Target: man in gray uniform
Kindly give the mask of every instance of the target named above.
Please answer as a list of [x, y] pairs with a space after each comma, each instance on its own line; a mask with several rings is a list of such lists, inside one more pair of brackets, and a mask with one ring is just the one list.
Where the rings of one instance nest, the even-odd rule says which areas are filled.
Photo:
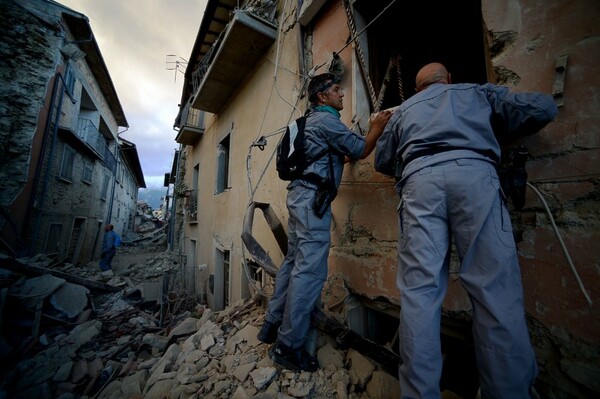
[[451, 84], [451, 78], [444, 65], [433, 63], [421, 68], [416, 77], [417, 93], [397, 108], [376, 145], [375, 169], [398, 179], [396, 187], [401, 197], [398, 213], [398, 246], [399, 262], [397, 284], [401, 293], [400, 332], [400, 349], [402, 361], [399, 373], [402, 398], [440, 398], [439, 384], [442, 370], [440, 335], [440, 312], [447, 288], [451, 235], [461, 262], [459, 272], [460, 281], [471, 299], [473, 310], [473, 332], [482, 398], [528, 398], [537, 370], [535, 355], [531, 345], [525, 319], [520, 271], [510, 218], [505, 204], [496, 169], [500, 159], [500, 147], [495, 135], [523, 135], [535, 133], [555, 118], [557, 109], [551, 96], [535, 93], [510, 93], [507, 88], [490, 84]]
[[319, 298], [328, 273], [327, 261], [330, 244], [331, 210], [329, 206], [320, 218], [313, 209], [319, 182], [332, 176], [335, 188], [339, 187], [346, 158], [353, 160], [366, 158], [372, 151], [391, 115], [389, 111], [380, 112], [371, 116], [370, 129], [366, 138], [351, 131], [341, 122], [339, 111], [343, 109], [344, 92], [331, 73], [314, 76], [308, 86], [309, 99], [312, 107], [307, 117], [305, 129], [305, 148], [307, 158], [312, 161], [304, 172], [303, 178], [292, 181], [287, 187], [287, 207], [289, 212], [288, 235], [288, 252], [277, 274], [274, 294], [269, 302], [264, 324], [257, 337], [263, 342], [272, 343], [278, 338], [270, 353], [275, 364], [293, 370], [315, 371], [318, 367], [318, 361], [306, 352], [304, 346], [310, 325], [310, 315]]

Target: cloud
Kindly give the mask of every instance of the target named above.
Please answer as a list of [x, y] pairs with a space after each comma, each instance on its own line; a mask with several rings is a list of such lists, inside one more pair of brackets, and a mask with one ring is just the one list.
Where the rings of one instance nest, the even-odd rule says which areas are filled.
[[189, 58], [206, 5], [206, 0], [147, 0], [141, 1], [103, 0], [58, 0], [64, 5], [87, 16], [112, 79], [130, 128], [121, 136], [136, 144], [147, 187], [162, 187], [165, 172], [170, 172], [174, 153], [179, 144], [174, 141], [176, 134], [172, 125], [177, 115], [183, 80], [183, 73], [166, 69], [173, 64], [166, 65], [167, 55], [174, 54], [184, 59]]

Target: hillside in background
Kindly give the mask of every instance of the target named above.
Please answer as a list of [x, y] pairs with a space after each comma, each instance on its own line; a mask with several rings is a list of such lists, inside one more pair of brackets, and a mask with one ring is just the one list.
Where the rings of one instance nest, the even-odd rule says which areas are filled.
[[147, 188], [145, 189], [139, 189], [138, 196], [138, 200], [144, 201], [153, 209], [159, 209], [162, 202], [161, 198], [165, 196], [168, 188], [159, 188], [161, 189], [153, 188]]

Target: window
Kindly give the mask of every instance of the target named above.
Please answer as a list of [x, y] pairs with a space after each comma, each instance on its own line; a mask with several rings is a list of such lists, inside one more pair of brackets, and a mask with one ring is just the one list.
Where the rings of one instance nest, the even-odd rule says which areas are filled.
[[229, 296], [230, 294], [229, 289], [230, 267], [230, 251], [217, 249], [215, 256], [214, 292], [214, 305], [213, 303], [214, 310], [221, 310], [229, 305]]
[[85, 236], [87, 219], [83, 217], [75, 217], [74, 219], [70, 238], [68, 242], [66, 258], [69, 262], [73, 264], [77, 264], [80, 256], [81, 250], [85, 240]]
[[63, 151], [61, 162], [60, 172], [59, 177], [64, 180], [70, 182], [72, 181], [73, 170], [73, 166], [75, 159], [75, 155], [76, 153], [74, 149], [67, 145], [65, 145]]
[[101, 199], [104, 200], [106, 200], [107, 199], [108, 189], [110, 179], [110, 175], [106, 173], [105, 172], [103, 179], [101, 195]]
[[215, 194], [221, 193], [229, 188], [229, 168], [230, 146], [230, 138], [231, 134], [228, 134], [219, 144], [217, 148], [217, 178]]
[[65, 86], [69, 93], [73, 94], [74, 89], [76, 80], [76, 77], [74, 71], [69, 67], [67, 70], [65, 78]]
[[52, 254], [56, 254], [59, 252], [60, 244], [60, 240], [62, 229], [62, 224], [58, 223], [51, 223], [48, 230], [48, 234], [45, 247], [44, 253], [48, 255]]
[[224, 277], [223, 281], [224, 303], [224, 307], [229, 307], [229, 298], [230, 294], [229, 290], [230, 268], [230, 251], [223, 251], [223, 269]]
[[88, 184], [92, 184], [93, 169], [93, 165], [89, 160], [85, 160], [87, 161], [84, 161], [84, 166], [83, 170], [82, 179], [83, 182]]

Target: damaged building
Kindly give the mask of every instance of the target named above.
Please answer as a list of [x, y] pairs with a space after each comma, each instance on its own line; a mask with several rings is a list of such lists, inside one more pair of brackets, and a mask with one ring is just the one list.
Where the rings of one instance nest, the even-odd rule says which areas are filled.
[[[195, 282], [195, 293], [217, 311], [238, 300], [272, 290], [272, 271], [283, 259], [281, 231], [286, 224], [286, 183], [278, 178], [274, 164], [275, 151], [286, 125], [307, 109], [306, 86], [311, 75], [330, 71], [340, 76], [345, 93], [342, 121], [358, 133], [367, 133], [370, 113], [397, 106], [415, 93], [414, 80], [419, 67], [436, 60], [448, 66], [454, 82], [497, 83], [518, 91], [538, 91], [553, 94], [559, 109], [558, 119], [535, 135], [503, 143], [504, 151], [524, 144], [530, 151], [526, 166], [530, 179], [524, 208], [511, 210], [522, 273], [528, 322], [540, 369], [539, 391], [546, 397], [589, 397], [600, 394], [600, 320], [597, 309], [600, 292], [599, 255], [598, 190], [599, 84], [596, 66], [600, 56], [600, 6], [592, 0], [528, 0], [424, 2], [346, 0], [264, 1], [209, 0], [189, 58], [176, 126], [179, 149], [175, 188], [176, 212], [182, 223], [174, 234], [187, 258], [187, 277]], [[397, 197], [393, 180], [374, 171], [372, 157], [346, 165], [338, 196], [333, 204], [332, 243], [329, 259], [329, 274], [339, 282], [340, 300], [345, 306], [345, 324], [362, 336], [397, 351], [399, 293], [396, 284]], [[443, 384], [452, 381], [451, 374], [460, 369], [459, 383], [466, 387], [477, 386], [470, 335], [471, 304], [458, 279], [455, 259], [444, 306], [442, 338], [445, 361]]]
[[119, 234], [133, 230], [138, 188], [146, 186], [135, 144], [119, 136], [128, 128], [127, 120], [87, 17], [54, 1], [34, 0], [2, 0], [0, 4], [2, 16], [0, 58], [1, 93], [0, 144], [3, 155], [0, 160], [0, 252], [13, 257], [31, 256], [42, 253], [73, 264], [84, 264], [98, 258], [105, 224], [112, 223]]

